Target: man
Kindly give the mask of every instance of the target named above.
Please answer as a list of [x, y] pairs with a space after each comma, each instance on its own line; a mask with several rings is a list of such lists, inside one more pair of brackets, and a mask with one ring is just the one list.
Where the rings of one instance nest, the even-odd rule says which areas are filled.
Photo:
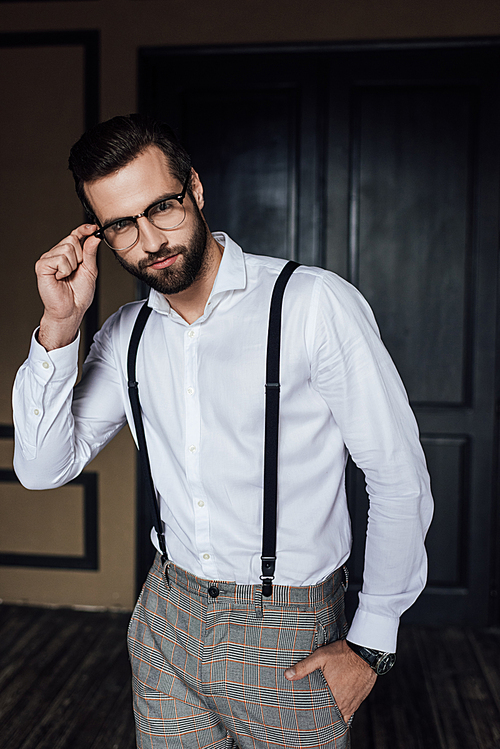
[[[44, 312], [28, 358], [18, 374], [14, 392], [16, 436], [15, 469], [24, 486], [37, 489], [59, 486], [75, 477], [128, 420], [136, 434], [127, 393], [127, 354], [131, 333], [142, 303], [130, 303], [109, 318], [96, 337], [78, 386], [72, 391], [77, 374], [78, 329], [95, 291], [97, 247], [104, 239], [124, 268], [152, 287], [147, 303], [152, 309], [137, 353], [137, 374], [147, 447], [163, 525], [153, 536], [158, 549], [164, 531], [169, 561], [158, 554], [133, 614], [129, 631], [138, 747], [194, 749], [200, 747], [348, 747], [350, 719], [381, 673], [393, 664], [399, 618], [422, 590], [426, 574], [424, 538], [432, 513], [429, 481], [415, 423], [402, 384], [380, 339], [370, 308], [354, 288], [328, 271], [300, 266], [290, 278], [283, 301], [276, 569], [270, 596], [262, 595], [261, 568], [265, 360], [270, 297], [285, 260], [245, 254], [226, 234], [210, 234], [203, 215], [203, 187], [186, 154], [168, 127], [134, 114], [103, 123], [82, 136], [69, 157], [77, 191], [93, 222], [79, 227], [38, 260], [36, 271]], [[350, 553], [351, 537], [344, 485], [347, 450], [365, 474], [370, 500], [364, 580], [358, 608], [348, 634], [343, 608], [345, 581], [343, 567]]]

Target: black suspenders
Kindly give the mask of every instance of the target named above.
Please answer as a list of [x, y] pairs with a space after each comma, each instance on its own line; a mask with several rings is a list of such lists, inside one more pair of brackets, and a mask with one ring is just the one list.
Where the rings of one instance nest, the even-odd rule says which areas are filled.
[[136, 362], [138, 346], [143, 330], [152, 310], [145, 302], [140, 310], [135, 322], [130, 339], [127, 360], [128, 390], [137, 437], [138, 447], [142, 476], [160, 547], [163, 564], [168, 560], [166, 549], [165, 538], [162, 527], [159, 504], [157, 500], [155, 487], [152, 478], [149, 457], [147, 448], [138, 391], [138, 384], [136, 380]]
[[281, 316], [284, 291], [290, 277], [299, 264], [290, 260], [282, 270], [275, 283], [271, 299], [268, 332], [266, 374], [266, 394], [264, 460], [263, 524], [262, 561], [262, 596], [269, 597], [272, 593], [272, 581], [274, 577], [276, 558], [277, 493], [278, 481], [278, 442], [279, 424]]
[[[271, 597], [276, 559], [277, 482], [278, 476], [278, 436], [279, 424], [281, 315], [283, 297], [286, 285], [291, 275], [299, 264], [294, 261], [289, 261], [282, 270], [275, 283], [272, 295], [270, 308], [267, 347], [265, 410], [264, 479], [263, 512], [262, 573], [262, 596]], [[139, 311], [130, 339], [127, 362], [128, 390], [136, 432], [142, 473], [162, 556], [163, 564], [167, 561], [166, 545], [155, 488], [153, 483], [143, 424], [136, 377], [136, 362], [138, 345], [143, 331], [152, 309], [145, 303]]]

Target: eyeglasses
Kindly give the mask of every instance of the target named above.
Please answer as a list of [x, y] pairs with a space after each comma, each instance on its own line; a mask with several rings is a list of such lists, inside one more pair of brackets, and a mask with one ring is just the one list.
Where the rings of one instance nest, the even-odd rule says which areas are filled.
[[167, 196], [151, 204], [141, 213], [131, 216], [124, 217], [100, 227], [93, 235], [104, 241], [112, 249], [118, 251], [124, 251], [134, 246], [139, 238], [139, 230], [138, 219], [142, 217], [146, 218], [157, 228], [168, 231], [177, 228], [184, 221], [186, 212], [183, 204], [190, 176], [190, 172], [187, 176], [181, 194]]

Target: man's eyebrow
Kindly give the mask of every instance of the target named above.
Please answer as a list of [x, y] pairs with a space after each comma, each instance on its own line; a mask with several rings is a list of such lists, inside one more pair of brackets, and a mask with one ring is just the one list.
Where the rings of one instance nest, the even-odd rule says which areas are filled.
[[[163, 200], [167, 200], [178, 196], [181, 194], [182, 190], [178, 192], [174, 192], [170, 191], [163, 194], [158, 197], [154, 200], [149, 203], [144, 209], [144, 211], [154, 204]], [[131, 214], [128, 214], [105, 220], [102, 222], [102, 226], [106, 226], [128, 218], [131, 218]]]

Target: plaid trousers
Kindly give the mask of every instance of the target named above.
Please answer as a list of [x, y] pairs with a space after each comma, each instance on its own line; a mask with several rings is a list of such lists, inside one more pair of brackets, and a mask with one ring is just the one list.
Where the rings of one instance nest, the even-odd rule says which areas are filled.
[[318, 647], [346, 636], [347, 626], [344, 613], [344, 570], [338, 570], [322, 583], [308, 587], [273, 586], [273, 596], [263, 599], [260, 586], [203, 580], [170, 563], [166, 574], [157, 555], [132, 615], [128, 632], [128, 645], [132, 669], [137, 745], [140, 749], [297, 749], [347, 749], [350, 745], [349, 725], [344, 721], [321, 671], [317, 670], [302, 680], [290, 682], [285, 679], [284, 670], [308, 655]]

